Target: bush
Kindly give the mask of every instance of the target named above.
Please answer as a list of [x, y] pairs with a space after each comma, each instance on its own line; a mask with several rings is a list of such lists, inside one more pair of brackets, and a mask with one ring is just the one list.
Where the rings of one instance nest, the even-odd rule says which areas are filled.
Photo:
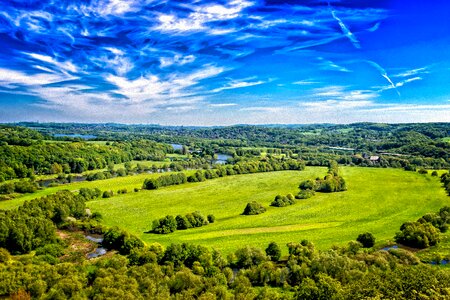
[[278, 207], [283, 207], [294, 204], [294, 197], [291, 195], [293, 194], [289, 194], [286, 196], [277, 195], [271, 204], [271, 206]]
[[277, 243], [275, 242], [271, 242], [265, 250], [266, 254], [270, 257], [271, 260], [275, 262], [279, 260], [281, 256], [281, 249]]
[[113, 191], [104, 191], [102, 197], [103, 198], [109, 198], [113, 196], [114, 195]]
[[248, 203], [245, 208], [243, 214], [244, 215], [257, 215], [266, 212], [266, 208], [261, 204], [255, 201], [251, 201], [253, 202]]
[[374, 246], [375, 242], [375, 238], [372, 233], [367, 232], [359, 235], [356, 240], [362, 244], [364, 248], [370, 248]]
[[435, 169], [431, 174], [431, 176], [436, 177], [438, 176], [438, 173]]
[[418, 172], [420, 174], [428, 174], [428, 171], [427, 170], [422, 168], [423, 169], [419, 169]]
[[44, 246], [37, 249], [36, 250], [36, 255], [49, 255], [55, 257], [59, 257], [63, 255], [64, 249], [65, 248], [58, 244], [48, 244]]
[[167, 216], [158, 220], [153, 221], [152, 233], [153, 232], [159, 234], [166, 234], [174, 232], [177, 228], [177, 222], [173, 216], [167, 215]]
[[296, 196], [295, 198], [300, 199], [307, 199], [313, 197], [315, 194], [316, 193], [312, 190], [301, 190]]
[[177, 230], [184, 230], [190, 228], [192, 228], [192, 224], [189, 221], [185, 216], [178, 215], [175, 219], [176, 219], [177, 225]]
[[406, 222], [399, 228], [402, 230], [395, 235], [395, 241], [404, 245], [416, 248], [426, 248], [430, 246], [436, 245], [439, 241], [439, 231], [433, 225], [429, 223], [411, 222]]
[[5, 263], [9, 261], [11, 257], [11, 256], [8, 250], [4, 248], [0, 248], [0, 263]]
[[214, 223], [215, 221], [215, 216], [211, 214], [210, 213], [207, 217], [208, 222], [210, 223]]

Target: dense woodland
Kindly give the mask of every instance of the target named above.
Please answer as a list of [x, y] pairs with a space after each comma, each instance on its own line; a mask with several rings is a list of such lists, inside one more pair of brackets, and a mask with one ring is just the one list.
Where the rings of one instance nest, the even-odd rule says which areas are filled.
[[[450, 299], [450, 269], [432, 265], [419, 259], [410, 249], [425, 249], [440, 243], [450, 221], [450, 207], [443, 207], [438, 211], [429, 213], [416, 220], [405, 220], [393, 238], [398, 244], [411, 248], [375, 248], [375, 238], [370, 232], [363, 232], [347, 245], [321, 251], [310, 241], [302, 240], [280, 245], [275, 240], [264, 249], [244, 245], [225, 257], [220, 251], [193, 244], [172, 244], [166, 247], [156, 243], [148, 244], [120, 228], [103, 226], [101, 214], [86, 209], [86, 201], [114, 196], [113, 192], [82, 188], [76, 192], [64, 191], [26, 202], [17, 209], [0, 210], [0, 295], [14, 299], [322, 299]], [[343, 192], [348, 188], [337, 164], [373, 167], [394, 167], [409, 170], [450, 169], [450, 126], [446, 124], [370, 124], [291, 126], [241, 126], [209, 128], [105, 124], [49, 124], [23, 123], [19, 126], [3, 125], [0, 129], [0, 194], [32, 193], [41, 187], [37, 176], [52, 174], [59, 177], [60, 185], [70, 181], [69, 176], [93, 170], [85, 179], [90, 181], [145, 172], [160, 173], [171, 170], [179, 173], [162, 174], [143, 182], [143, 189], [153, 190], [172, 185], [181, 185], [234, 175], [285, 170], [303, 170], [306, 165], [329, 166], [326, 176], [298, 182], [299, 194], [275, 195], [272, 205], [281, 210], [300, 201], [307, 201], [317, 193]], [[187, 211], [176, 216], [161, 214], [161, 219], [148, 221], [149, 234], [165, 234], [180, 230], [195, 231], [199, 227], [214, 223], [215, 215], [205, 216], [198, 212]], [[85, 254], [74, 251], [84, 241], [85, 234], [97, 234], [103, 237], [102, 246], [109, 250], [107, 255], [87, 261]], [[265, 212], [266, 208], [257, 202], [250, 202], [243, 210], [246, 219]], [[86, 141], [78, 137], [62, 137], [55, 134], [92, 134], [98, 142]], [[439, 178], [450, 196], [450, 175], [446, 171]], [[223, 164], [215, 164], [214, 159], [220, 152], [232, 156]], [[151, 161], [164, 163], [157, 166], [131, 165], [131, 161]], [[114, 164], [125, 163], [123, 170], [114, 170]], [[170, 143], [183, 144], [182, 150], [175, 150]], [[196, 170], [187, 176], [182, 170]]]
[[[213, 128], [145, 126], [129, 125], [48, 124], [22, 123], [25, 127], [15, 127], [7, 125], [0, 126], [0, 154], [3, 159], [0, 162], [0, 181], [16, 178], [28, 178], [38, 174], [81, 173], [88, 170], [102, 169], [111, 164], [126, 162], [133, 160], [164, 160], [166, 154], [175, 152], [169, 143], [178, 143], [185, 146], [182, 151], [190, 153], [192, 158], [201, 158], [212, 159], [216, 153], [224, 153], [232, 155], [235, 161], [244, 160], [260, 155], [264, 152], [270, 155], [283, 155], [302, 159], [308, 165], [327, 165], [329, 160], [337, 160], [340, 164], [382, 167], [393, 167], [413, 169], [425, 167], [437, 169], [450, 167], [450, 144], [444, 139], [450, 136], [450, 129], [447, 123], [413, 124], [399, 124], [395, 125], [362, 123], [349, 125], [268, 126], [238, 126]], [[72, 133], [95, 135], [94, 140], [108, 141], [104, 144], [84, 142], [80, 137], [56, 137], [55, 134], [74, 134]], [[379, 156], [375, 161], [369, 158]], [[61, 139], [66, 142], [58, 143]]]

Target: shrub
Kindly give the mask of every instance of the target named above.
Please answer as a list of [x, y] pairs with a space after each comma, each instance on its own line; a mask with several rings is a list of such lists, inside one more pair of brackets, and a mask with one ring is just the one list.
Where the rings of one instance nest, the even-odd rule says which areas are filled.
[[207, 217], [208, 222], [210, 223], [214, 223], [215, 221], [215, 216], [211, 214], [210, 213]]
[[285, 196], [277, 195], [274, 200], [271, 204], [271, 206], [279, 207], [283, 207], [294, 204], [294, 200], [295, 198], [291, 195], [293, 194], [288, 194], [288, 196]]
[[192, 228], [192, 224], [189, 221], [185, 216], [178, 215], [177, 217], [176, 215], [177, 229], [179, 230], [183, 230], [185, 229]]
[[8, 250], [4, 248], [0, 248], [0, 263], [5, 263], [9, 261], [11, 257], [11, 256]]
[[419, 169], [418, 172], [420, 174], [428, 174], [428, 171], [427, 170], [422, 168], [423, 169]]
[[248, 203], [245, 208], [243, 214], [244, 215], [257, 215], [266, 212], [266, 208], [261, 204], [255, 201], [251, 201], [253, 202]]
[[359, 235], [356, 240], [362, 244], [364, 248], [370, 248], [374, 246], [375, 242], [375, 238], [372, 233], [367, 232]]
[[438, 176], [438, 173], [435, 169], [431, 174], [431, 176], [436, 177]]
[[154, 220], [153, 223], [152, 232], [159, 234], [166, 234], [174, 232], [177, 228], [177, 222], [173, 216], [167, 215], [167, 216], [158, 220]]
[[395, 237], [396, 242], [400, 243], [404, 245], [416, 248], [426, 248], [430, 246], [436, 245], [439, 241], [439, 231], [433, 225], [429, 223], [411, 222], [405, 222], [400, 228], [401, 231], [396, 234]]
[[315, 195], [315, 192], [312, 190], [301, 190], [296, 196], [295, 198], [300, 199], [306, 199], [310, 198]]
[[279, 260], [281, 256], [281, 249], [277, 243], [275, 242], [271, 242], [265, 250], [266, 254], [270, 257], [271, 260], [275, 262]]
[[109, 198], [113, 196], [114, 195], [113, 191], [104, 191], [102, 197], [103, 198]]

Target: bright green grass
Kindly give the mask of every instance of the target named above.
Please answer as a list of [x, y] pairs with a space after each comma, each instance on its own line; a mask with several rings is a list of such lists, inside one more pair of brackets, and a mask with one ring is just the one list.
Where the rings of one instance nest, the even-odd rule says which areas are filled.
[[[75, 183], [66, 184], [55, 187], [49, 187], [31, 194], [25, 194], [18, 198], [4, 201], [0, 201], [0, 209], [9, 209], [17, 207], [25, 201], [56, 193], [58, 191], [63, 190], [76, 191], [83, 187], [88, 188], [98, 188], [103, 191], [107, 190], [111, 190], [115, 192], [120, 189], [126, 188], [129, 192], [133, 192], [134, 188], [141, 188], [145, 179], [158, 177], [165, 174], [170, 174], [171, 172], [159, 173], [151, 174], [145, 173], [137, 175], [122, 177], [118, 177], [109, 179], [93, 181], [73, 182]], [[196, 172], [191, 170], [183, 172], [188, 176]]]
[[442, 139], [445, 143], [446, 142], [450, 143], [450, 137], [446, 137]]
[[[414, 220], [428, 212], [433, 212], [450, 203], [450, 199], [440, 185], [438, 178], [398, 169], [386, 169], [347, 167], [341, 168], [349, 191], [330, 194], [317, 194], [312, 199], [300, 200], [294, 205], [282, 208], [269, 207], [270, 203], [277, 194], [295, 193], [301, 180], [323, 176], [326, 172], [325, 168], [307, 167], [305, 171], [287, 171], [233, 176], [196, 183], [174, 186], [152, 191], [142, 191], [89, 202], [87, 206], [103, 215], [105, 225], [118, 226], [135, 234], [148, 243], [157, 242], [166, 245], [171, 243], [190, 242], [220, 249], [226, 254], [246, 245], [250, 245], [265, 248], [269, 242], [275, 241], [281, 245], [294, 241], [311, 240], [321, 249], [326, 249], [335, 244], [342, 245], [356, 238], [359, 233], [368, 231], [373, 233], [379, 241], [391, 240], [403, 222]], [[168, 215], [185, 214], [199, 209], [204, 215], [213, 213], [216, 217], [216, 222], [204, 227], [175, 232], [167, 235], [145, 234], [149, 229], [153, 220]], [[253, 200], [263, 203], [268, 209], [266, 213], [255, 216], [240, 216], [246, 204]], [[284, 255], [288, 251], [284, 248]]]

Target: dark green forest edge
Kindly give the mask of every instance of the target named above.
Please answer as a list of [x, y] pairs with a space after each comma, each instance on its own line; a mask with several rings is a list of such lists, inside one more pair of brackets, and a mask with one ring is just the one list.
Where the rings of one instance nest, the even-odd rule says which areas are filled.
[[[384, 299], [450, 299], [450, 269], [430, 264], [417, 258], [415, 251], [438, 244], [447, 231], [450, 220], [450, 207], [445, 207], [414, 220], [406, 220], [393, 239], [402, 247], [381, 249], [375, 247], [375, 236], [363, 232], [347, 245], [322, 251], [306, 240], [293, 241], [284, 246], [273, 241], [263, 250], [246, 245], [225, 257], [217, 250], [191, 244], [173, 244], [165, 248], [158, 244], [146, 244], [138, 238], [119, 228], [102, 226], [101, 215], [86, 209], [86, 201], [102, 197], [102, 191], [95, 189], [81, 189], [75, 193], [64, 191], [25, 203], [17, 209], [0, 211], [0, 295], [18, 299], [40, 298], [45, 299]], [[242, 126], [218, 128], [190, 128], [147, 126], [63, 124], [27, 124], [29, 128], [5, 126], [0, 129], [0, 181], [5, 181], [0, 188], [4, 201], [43, 188], [37, 178], [44, 174], [54, 174], [57, 178], [56, 184], [63, 184], [86, 170], [95, 170], [100, 180], [108, 176], [122, 176], [143, 172], [181, 171], [185, 169], [196, 169], [195, 175], [162, 175], [143, 184], [147, 190], [177, 184], [188, 184], [225, 176], [282, 170], [302, 170], [305, 165], [329, 166], [326, 177], [299, 182], [299, 195], [274, 196], [279, 209], [296, 201], [306, 201], [316, 193], [341, 192], [348, 188], [339, 173], [338, 164], [378, 167], [396, 167], [408, 170], [449, 169], [450, 144], [443, 139], [450, 136], [450, 126], [446, 124], [415, 124], [401, 125], [369, 124], [278, 127]], [[205, 217], [197, 212], [187, 212], [184, 216], [169, 216], [148, 225], [153, 230], [166, 221], [172, 230], [193, 228], [214, 222], [214, 215]], [[98, 234], [103, 236], [102, 246], [110, 250], [105, 256], [90, 260], [84, 255], [95, 246], [85, 241], [84, 234]], [[180, 155], [161, 167], [126, 166], [119, 172], [110, 165], [138, 160], [164, 161], [176, 151]], [[53, 133], [73, 133], [92, 134], [105, 143], [95, 143], [68, 137], [54, 138]], [[212, 162], [218, 152], [232, 155], [226, 165], [216, 165]], [[441, 176], [443, 186], [450, 195], [450, 174], [444, 171]], [[174, 151], [170, 145], [163, 143], [181, 143], [184, 149]], [[280, 254], [287, 247], [288, 256]], [[439, 262], [450, 257], [439, 257]]]

